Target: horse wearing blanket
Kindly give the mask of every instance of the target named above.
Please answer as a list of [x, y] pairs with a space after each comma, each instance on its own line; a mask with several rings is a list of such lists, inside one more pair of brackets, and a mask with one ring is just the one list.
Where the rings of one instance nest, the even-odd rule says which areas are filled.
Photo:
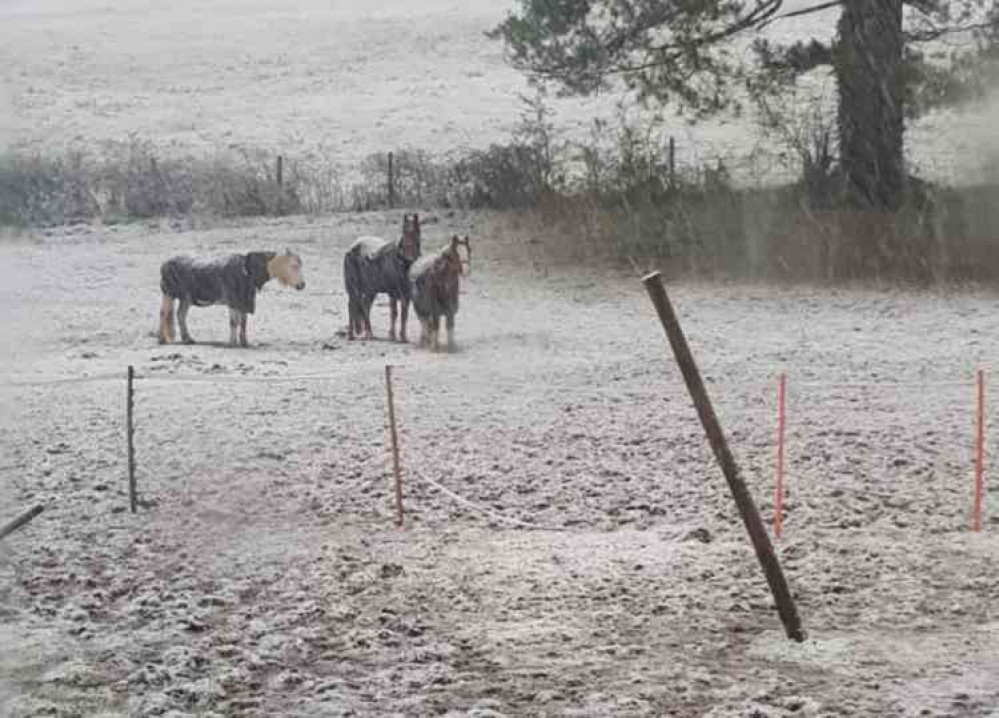
[[187, 313], [191, 306], [227, 305], [230, 313], [230, 344], [234, 346], [239, 342], [244, 347], [248, 345], [246, 332], [248, 315], [254, 314], [256, 293], [272, 278], [283, 285], [302, 290], [306, 286], [302, 276], [302, 263], [300, 257], [288, 249], [282, 254], [260, 251], [206, 259], [187, 256], [174, 256], [160, 265], [162, 298], [158, 336], [160, 344], [173, 340], [175, 335], [174, 316], [174, 301], [178, 302], [176, 317], [180, 327], [181, 340], [188, 344], [195, 343], [187, 328]]
[[468, 234], [462, 239], [453, 234], [449, 244], [434, 254], [426, 255], [415, 262], [410, 269], [409, 276], [413, 305], [422, 327], [420, 345], [431, 343], [434, 351], [439, 349], [439, 333], [441, 316], [445, 317], [448, 350], [453, 350], [455, 317], [459, 307], [460, 280], [463, 262], [458, 248], [465, 246], [469, 271], [471, 267], [471, 250]]
[[348, 297], [348, 338], [352, 340], [363, 332], [364, 339], [372, 339], [370, 312], [376, 296], [382, 293], [388, 294], [390, 301], [391, 321], [389, 335], [391, 340], [396, 340], [395, 325], [398, 314], [397, 303], [402, 303], [400, 330], [400, 340], [406, 343], [406, 328], [408, 317], [410, 297], [407, 273], [411, 264], [421, 255], [421, 232], [419, 214], [404, 214], [402, 237], [394, 242], [371, 236], [360, 236], [350, 247], [344, 256], [343, 275], [345, 290]]

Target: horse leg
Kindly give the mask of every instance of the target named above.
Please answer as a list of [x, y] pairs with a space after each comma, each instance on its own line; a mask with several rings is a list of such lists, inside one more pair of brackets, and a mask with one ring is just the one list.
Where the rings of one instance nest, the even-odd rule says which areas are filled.
[[439, 352], [440, 314], [435, 312], [431, 318], [432, 334], [432, 350], [435, 352]]
[[358, 336], [362, 336], [364, 332], [364, 311], [363, 300], [356, 306], [355, 325], [355, 334]]
[[364, 338], [367, 340], [373, 340], [373, 333], [370, 318], [371, 309], [375, 299], [374, 295], [369, 297], [365, 297], [364, 302], [363, 318], [364, 328]]
[[185, 299], [180, 299], [177, 314], [180, 331], [181, 339], [185, 344], [193, 344], [194, 340], [189, 333], [187, 325], [187, 315], [191, 305], [189, 301]]
[[169, 340], [173, 343], [179, 334], [177, 318], [174, 309], [174, 304], [171, 299], [169, 322], [167, 328]]
[[362, 309], [361, 303], [359, 299], [355, 297], [349, 297], [348, 302], [348, 340], [354, 341], [362, 331], [361, 317]]
[[174, 339], [174, 316], [173, 299], [164, 293], [161, 302], [160, 317], [158, 331], [158, 343], [165, 344]]
[[248, 318], [248, 314], [240, 311], [239, 316], [239, 342], [242, 347], [248, 347], [247, 330]]
[[446, 315], [447, 343], [447, 349], [449, 352], [454, 350], [455, 314], [449, 311]]
[[406, 330], [408, 319], [410, 301], [406, 299], [401, 299], [401, 313], [400, 336], [400, 341], [404, 343], [408, 342]]
[[355, 303], [353, 298], [348, 297], [348, 320], [347, 337], [349, 341], [353, 341], [355, 337], [354, 335], [355, 323]]
[[421, 325], [421, 333], [419, 342], [419, 346], [424, 347], [428, 345], [429, 339], [429, 325], [426, 319], [420, 316], [419, 320]]
[[237, 344], [237, 337], [240, 320], [240, 312], [233, 308], [229, 308], [229, 314], [230, 334], [229, 345], [235, 347]]
[[395, 327], [398, 314], [398, 310], [397, 301], [394, 297], [390, 297], [390, 324], [389, 337], [390, 341], [395, 341], [396, 337]]

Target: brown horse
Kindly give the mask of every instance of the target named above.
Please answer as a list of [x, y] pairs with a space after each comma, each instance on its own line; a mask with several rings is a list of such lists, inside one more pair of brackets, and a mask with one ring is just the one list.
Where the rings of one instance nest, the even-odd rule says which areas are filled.
[[352, 340], [363, 331], [364, 339], [373, 338], [370, 320], [370, 310], [376, 296], [381, 293], [389, 294], [391, 321], [389, 335], [393, 341], [396, 337], [395, 326], [398, 313], [397, 304], [401, 302], [402, 310], [400, 329], [400, 340], [405, 342], [410, 299], [410, 290], [407, 276], [409, 268], [421, 253], [421, 230], [419, 214], [404, 214], [402, 236], [398, 241], [392, 242], [371, 236], [360, 237], [353, 243], [344, 256], [343, 273], [345, 289], [348, 297], [348, 338]]
[[[426, 255], [415, 261], [409, 271], [410, 288], [414, 309], [421, 323], [422, 330], [420, 345], [431, 344], [434, 351], [439, 351], [439, 332], [441, 315], [445, 318], [448, 351], [454, 348], [455, 316], [459, 307], [460, 281], [463, 265], [467, 263], [469, 274], [471, 269], [471, 249], [468, 235], [462, 238], [455, 234], [447, 245], [434, 254]], [[462, 259], [459, 249], [462, 245], [466, 251], [466, 260]]]

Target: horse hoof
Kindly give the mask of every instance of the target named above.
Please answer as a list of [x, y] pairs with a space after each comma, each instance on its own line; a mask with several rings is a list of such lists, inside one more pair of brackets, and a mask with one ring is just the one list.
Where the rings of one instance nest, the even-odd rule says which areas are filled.
[[195, 344], [195, 342], [192, 338], [188, 337], [181, 340], [183, 344], [191, 345]]

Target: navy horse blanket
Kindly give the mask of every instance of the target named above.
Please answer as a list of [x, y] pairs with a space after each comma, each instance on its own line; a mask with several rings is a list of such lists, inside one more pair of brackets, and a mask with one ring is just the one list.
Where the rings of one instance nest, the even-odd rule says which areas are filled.
[[388, 241], [376, 237], [366, 236], [356, 240], [349, 248], [344, 261], [344, 279], [346, 292], [350, 298], [364, 298], [383, 293], [396, 300], [407, 300], [411, 297], [407, 271], [410, 263], [399, 250], [396, 242]]
[[245, 314], [254, 314], [256, 294], [270, 278], [267, 264], [276, 256], [274, 252], [251, 252], [247, 254], [235, 254], [214, 258], [195, 258], [187, 256], [176, 256], [165, 261], [161, 267], [161, 290], [165, 296], [197, 306], [225, 305]]

